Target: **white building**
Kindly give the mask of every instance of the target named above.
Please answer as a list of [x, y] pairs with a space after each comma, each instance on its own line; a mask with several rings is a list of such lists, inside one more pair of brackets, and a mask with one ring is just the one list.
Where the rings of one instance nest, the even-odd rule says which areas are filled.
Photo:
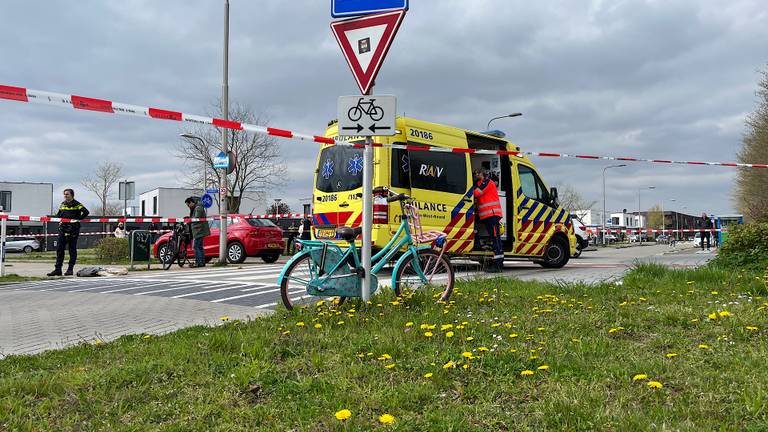
[[641, 213], [639, 217], [637, 211], [632, 213], [611, 213], [610, 217], [613, 226], [618, 226], [622, 227], [631, 228], [646, 227], [646, 216]]
[[[5, 182], [0, 180], [0, 211], [14, 215], [37, 216], [43, 216], [52, 215], [56, 207], [54, 203], [54, 187], [52, 183]], [[40, 233], [42, 229], [43, 224], [39, 222], [21, 221], [8, 221], [9, 234], [17, 234]]]
[[594, 210], [577, 210], [572, 212], [572, 214], [575, 214], [585, 225], [590, 226], [597, 226], [601, 225], [600, 218], [602, 212]]
[[[139, 201], [138, 216], [169, 217], [188, 217], [190, 211], [184, 202], [189, 196], [200, 197], [201, 193], [200, 189], [180, 188], [167, 188], [161, 187], [139, 194]], [[252, 210], [254, 214], [264, 213], [267, 207], [267, 203], [262, 193], [256, 192], [245, 192], [242, 198], [240, 208], [240, 213], [250, 213]], [[208, 215], [218, 214], [218, 202], [217, 197], [214, 197], [214, 202], [212, 207], [208, 211]]]

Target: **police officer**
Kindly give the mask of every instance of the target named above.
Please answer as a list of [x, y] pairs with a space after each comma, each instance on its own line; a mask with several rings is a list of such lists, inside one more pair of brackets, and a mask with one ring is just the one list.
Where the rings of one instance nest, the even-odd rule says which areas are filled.
[[[57, 254], [55, 267], [54, 271], [47, 274], [47, 276], [61, 276], [65, 250], [68, 249], [69, 255], [68, 268], [64, 275], [71, 276], [77, 259], [77, 243], [80, 231], [80, 222], [60, 222], [58, 231]], [[61, 218], [79, 220], [86, 218], [90, 213], [81, 203], [74, 199], [74, 190], [68, 188], [63, 191], [64, 199], [59, 208], [55, 216]]]
[[485, 271], [492, 272], [500, 272], [503, 270], [504, 258], [500, 229], [500, 222], [503, 214], [499, 196], [496, 184], [482, 169], [474, 170], [473, 177], [475, 184], [473, 193], [476, 200], [476, 207], [475, 212], [480, 222], [484, 224], [492, 241], [494, 266], [488, 267]]

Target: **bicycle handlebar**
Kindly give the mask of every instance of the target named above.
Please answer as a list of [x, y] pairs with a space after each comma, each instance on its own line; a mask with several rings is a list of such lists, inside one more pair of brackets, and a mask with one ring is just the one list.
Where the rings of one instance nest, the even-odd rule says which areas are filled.
[[410, 196], [403, 193], [396, 194], [394, 193], [386, 187], [380, 186], [373, 189], [374, 195], [382, 195], [386, 194], [386, 198], [388, 203], [410, 199]]

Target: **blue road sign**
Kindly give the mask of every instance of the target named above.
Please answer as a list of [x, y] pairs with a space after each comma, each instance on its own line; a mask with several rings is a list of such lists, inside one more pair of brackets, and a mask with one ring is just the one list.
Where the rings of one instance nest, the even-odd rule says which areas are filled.
[[216, 169], [228, 169], [229, 167], [229, 159], [227, 155], [223, 152], [221, 152], [214, 158], [213, 163], [213, 167]]
[[210, 208], [213, 204], [213, 197], [210, 195], [206, 193], [201, 197], [201, 201], [203, 205], [206, 209]]
[[408, 0], [331, 0], [332, 9], [331, 14], [334, 18], [350, 17], [385, 12], [401, 9], [408, 9]]
[[207, 194], [217, 194], [219, 193], [219, 189], [217, 188], [209, 188], [205, 190], [206, 195]]

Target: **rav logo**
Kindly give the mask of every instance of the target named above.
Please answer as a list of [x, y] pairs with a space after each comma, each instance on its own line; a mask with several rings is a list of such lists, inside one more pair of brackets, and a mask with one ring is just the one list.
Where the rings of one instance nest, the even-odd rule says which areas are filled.
[[419, 171], [419, 175], [440, 178], [444, 170], [444, 168], [432, 165], [422, 164]]

